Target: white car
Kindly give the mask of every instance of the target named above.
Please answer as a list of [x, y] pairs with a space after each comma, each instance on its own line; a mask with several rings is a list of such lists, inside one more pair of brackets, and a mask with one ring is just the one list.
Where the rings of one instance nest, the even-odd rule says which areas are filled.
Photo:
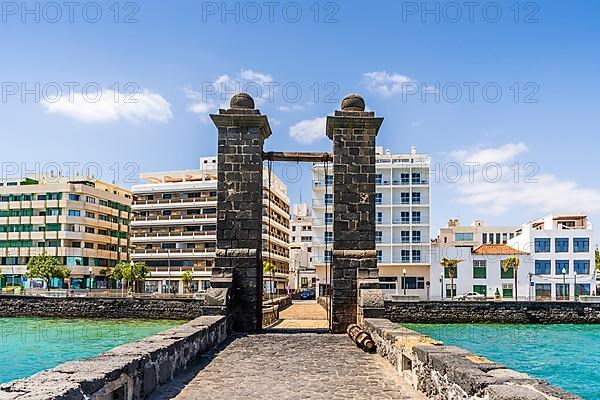
[[485, 300], [486, 298], [486, 296], [482, 294], [475, 292], [468, 292], [457, 297], [458, 300]]

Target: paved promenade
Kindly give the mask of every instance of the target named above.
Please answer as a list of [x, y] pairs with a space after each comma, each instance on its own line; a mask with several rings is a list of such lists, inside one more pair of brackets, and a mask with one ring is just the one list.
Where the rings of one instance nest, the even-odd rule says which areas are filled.
[[365, 353], [356, 347], [347, 335], [339, 335], [308, 333], [297, 334], [281, 333], [267, 333], [247, 336], [237, 338], [204, 364], [194, 367], [183, 381], [179, 379], [153, 396], [153, 400], [175, 399], [186, 400], [209, 399], [213, 400], [262, 399], [355, 399], [359, 400], [376, 399], [426, 399], [422, 395], [414, 391], [402, 381], [392, 367], [379, 356]]
[[307, 301], [294, 301], [294, 304], [286, 309], [280, 312], [280, 320], [272, 326], [271, 325], [270, 330], [302, 329], [313, 330], [327, 330], [328, 328], [327, 312], [324, 308], [317, 304], [316, 300], [309, 300]]

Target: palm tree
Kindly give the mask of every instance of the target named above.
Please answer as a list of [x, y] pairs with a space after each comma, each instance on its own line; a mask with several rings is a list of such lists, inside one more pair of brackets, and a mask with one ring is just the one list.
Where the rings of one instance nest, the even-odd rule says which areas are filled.
[[181, 279], [187, 292], [190, 293], [192, 292], [191, 285], [194, 279], [193, 272], [189, 270], [186, 270], [182, 275]]
[[504, 272], [508, 272], [509, 268], [513, 268], [514, 280], [514, 298], [516, 302], [518, 299], [517, 292], [517, 288], [518, 280], [517, 281], [518, 274], [518, 270], [520, 265], [520, 261], [519, 257], [513, 256], [502, 261], [502, 268]]
[[441, 260], [441, 264], [446, 272], [447, 271], [451, 281], [450, 286], [451, 294], [451, 298], [453, 301], [455, 295], [454, 284], [454, 278], [457, 274], [457, 265], [464, 260], [460, 260], [444, 258]]
[[270, 272], [271, 277], [271, 281], [270, 286], [271, 284], [271, 295], [273, 295], [274, 277], [275, 264], [270, 261], [263, 261], [263, 273], [265, 274], [269, 274]]

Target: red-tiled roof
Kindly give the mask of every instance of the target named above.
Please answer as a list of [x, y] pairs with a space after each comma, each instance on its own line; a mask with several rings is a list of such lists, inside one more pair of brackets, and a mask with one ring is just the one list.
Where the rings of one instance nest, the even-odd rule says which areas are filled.
[[479, 246], [472, 251], [472, 254], [477, 255], [521, 255], [530, 254], [527, 252], [521, 251], [504, 244], [484, 244]]

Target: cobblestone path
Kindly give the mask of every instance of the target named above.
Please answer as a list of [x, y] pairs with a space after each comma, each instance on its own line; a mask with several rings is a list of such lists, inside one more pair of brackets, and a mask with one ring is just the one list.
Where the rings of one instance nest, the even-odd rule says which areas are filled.
[[308, 330], [322, 329], [327, 330], [329, 325], [327, 318], [327, 313], [325, 309], [314, 301], [294, 301], [294, 304], [279, 313], [280, 321], [270, 327], [271, 330], [288, 329], [310, 329]]
[[365, 400], [370, 399], [426, 399], [422, 395], [412, 390], [409, 385], [403, 382], [392, 367], [378, 355], [367, 354], [357, 348], [347, 335], [338, 335], [309, 333], [295, 334], [269, 333], [240, 337], [236, 339], [218, 353], [208, 364], [196, 368], [195, 376], [189, 377], [186, 382], [175, 382], [169, 387], [164, 387], [151, 398], [155, 400], [174, 399], [186, 400], [209, 399], [213, 400], [262, 399], [296, 399], [300, 400], [353, 399]]

